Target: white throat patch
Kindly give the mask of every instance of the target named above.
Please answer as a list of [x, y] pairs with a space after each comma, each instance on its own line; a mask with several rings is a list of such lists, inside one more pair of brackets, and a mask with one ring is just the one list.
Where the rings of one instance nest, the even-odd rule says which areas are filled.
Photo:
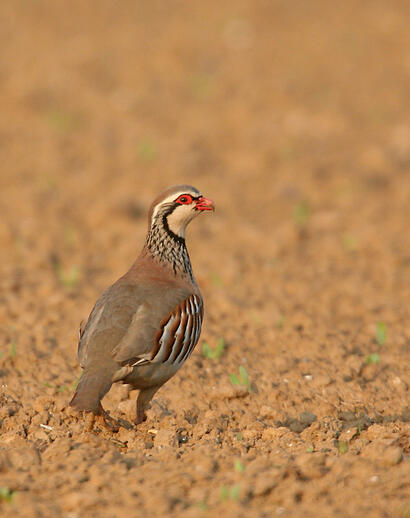
[[167, 221], [169, 230], [181, 238], [185, 238], [185, 232], [187, 224], [199, 213], [194, 210], [193, 205], [179, 205], [174, 209], [172, 213], [167, 216]]

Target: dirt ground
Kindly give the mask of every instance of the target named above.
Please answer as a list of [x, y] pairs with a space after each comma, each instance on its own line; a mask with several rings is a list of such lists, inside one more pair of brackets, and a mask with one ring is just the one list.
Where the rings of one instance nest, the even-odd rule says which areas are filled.
[[[410, 199], [410, 70], [408, 1], [287, 2], [283, 1], [171, 2], [18, 0], [0, 3], [0, 392], [0, 515], [24, 517], [248, 517], [410, 517], [410, 275], [409, 203]], [[80, 372], [76, 356], [78, 326], [103, 290], [127, 270], [144, 242], [148, 204], [163, 189], [176, 183], [191, 183], [216, 202], [217, 211], [193, 221], [187, 239], [194, 270], [205, 300], [205, 319], [201, 339], [189, 362], [157, 393], [145, 424], [113, 434], [97, 427], [93, 434], [67, 407]], [[135, 393], [128, 400], [123, 387], [115, 386], [103, 402], [113, 417], [133, 421]], [[226, 347], [217, 359], [203, 353], [203, 344], [216, 348], [223, 338]]]

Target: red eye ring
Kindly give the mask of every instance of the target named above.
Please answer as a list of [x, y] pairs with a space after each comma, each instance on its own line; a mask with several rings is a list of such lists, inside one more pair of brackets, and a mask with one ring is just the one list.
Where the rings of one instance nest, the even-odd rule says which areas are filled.
[[184, 194], [182, 195], [181, 195], [177, 198], [176, 203], [183, 204], [191, 204], [193, 200], [192, 196], [188, 194]]

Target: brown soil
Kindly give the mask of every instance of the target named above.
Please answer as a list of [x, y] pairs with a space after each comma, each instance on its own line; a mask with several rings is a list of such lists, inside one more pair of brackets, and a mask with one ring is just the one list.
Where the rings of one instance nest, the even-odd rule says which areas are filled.
[[[407, 1], [287, 2], [261, 1], [196, 2], [18, 1], [0, 3], [0, 141], [1, 155], [0, 430], [0, 515], [26, 517], [224, 516], [229, 517], [408, 517], [410, 512], [409, 423], [410, 312], [409, 248], [410, 136], [409, 14]], [[205, 300], [206, 317], [201, 340], [189, 362], [155, 397], [147, 422], [136, 429], [87, 432], [85, 423], [66, 407], [80, 370], [76, 358], [76, 329], [102, 291], [128, 268], [145, 238], [147, 206], [162, 188], [180, 182], [192, 183], [216, 201], [217, 213], [199, 218], [190, 228], [188, 243], [193, 266]], [[122, 387], [115, 386], [103, 402], [113, 416], [131, 422], [136, 394], [127, 399]], [[220, 359], [209, 359], [201, 353], [204, 341], [214, 347], [221, 336], [227, 345]], [[251, 390], [231, 384], [230, 377], [242, 364], [248, 372]]]

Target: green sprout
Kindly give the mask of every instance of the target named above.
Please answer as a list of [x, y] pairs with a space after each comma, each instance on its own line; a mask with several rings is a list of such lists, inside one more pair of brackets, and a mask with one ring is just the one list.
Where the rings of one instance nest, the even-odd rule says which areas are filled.
[[235, 501], [239, 500], [240, 496], [240, 485], [238, 484], [231, 486], [231, 499]]
[[236, 472], [240, 473], [244, 472], [246, 468], [244, 464], [238, 459], [237, 458], [234, 462], [234, 468]]
[[230, 488], [226, 486], [222, 486], [220, 489], [220, 500], [223, 501], [232, 500], [236, 501], [239, 500], [240, 496], [240, 484], [236, 484], [230, 487]]
[[213, 359], [218, 359], [223, 354], [225, 347], [225, 342], [223, 338], [219, 338], [215, 347], [213, 350], [209, 344], [205, 342], [202, 349], [203, 354], [206, 358]]
[[251, 383], [249, 379], [248, 374], [246, 370], [243, 366], [239, 366], [239, 376], [238, 376], [234, 373], [230, 373], [230, 380], [233, 385], [237, 385], [242, 386], [247, 388], [248, 392], [251, 392]]
[[379, 345], [384, 345], [386, 340], [387, 331], [387, 327], [385, 323], [381, 321], [380, 320], [377, 324], [376, 331], [376, 339]]
[[314, 448], [313, 446], [309, 446], [306, 448], [306, 452], [309, 453], [313, 453], [314, 449]]
[[8, 487], [0, 487], [0, 500], [5, 502], [8, 503], [12, 503], [14, 497], [16, 493], [17, 492], [12, 490]]
[[295, 147], [291, 142], [287, 141], [288, 142], [283, 143], [279, 150], [281, 159], [284, 161], [287, 161], [291, 159], [295, 155], [295, 151], [296, 151]]
[[278, 329], [282, 329], [284, 326], [286, 319], [286, 318], [283, 314], [275, 324], [275, 327]]
[[61, 133], [65, 133], [73, 131], [77, 129], [81, 126], [81, 122], [80, 117], [76, 114], [70, 113], [57, 108], [49, 110], [46, 114], [46, 118], [53, 129], [57, 132]]
[[212, 282], [215, 286], [222, 286], [223, 284], [222, 277], [221, 279], [220, 275], [214, 272], [215, 273], [211, 273], [210, 277]]
[[70, 269], [63, 269], [60, 263], [56, 263], [56, 270], [57, 276], [61, 284], [65, 287], [70, 289], [75, 287], [78, 283], [80, 276], [79, 269], [76, 265], [72, 265]]
[[344, 441], [338, 441], [337, 448], [338, 446], [338, 451], [342, 454], [344, 454], [348, 452], [348, 444]]
[[[16, 347], [16, 343], [14, 341], [10, 343], [9, 354], [10, 357], [12, 358], [16, 357], [17, 353]], [[3, 355], [3, 353], [1, 350], [0, 352], [0, 357], [4, 356]]]
[[208, 510], [208, 506], [205, 500], [203, 500], [199, 502], [196, 505], [199, 509], [204, 511]]
[[238, 432], [236, 435], [236, 440], [241, 441], [243, 440], [243, 436], [242, 432]]
[[373, 353], [366, 357], [366, 360], [365, 360], [368, 365], [375, 364], [379, 364], [380, 362], [380, 358], [378, 354], [377, 353]]
[[202, 101], [207, 99], [211, 93], [212, 89], [212, 82], [210, 77], [206, 74], [202, 73], [199, 73], [192, 76], [189, 81], [189, 86], [193, 96]]
[[142, 161], [146, 163], [151, 163], [156, 159], [158, 154], [157, 149], [155, 142], [151, 139], [147, 138], [142, 138], [139, 142], [137, 146], [137, 150], [138, 158]]
[[345, 250], [349, 252], [354, 251], [357, 249], [357, 241], [355, 237], [351, 235], [344, 235], [343, 238], [343, 246]]
[[254, 322], [258, 325], [262, 323], [262, 320], [260, 316], [257, 312], [251, 312], [250, 315]]
[[229, 499], [229, 488], [226, 486], [222, 486], [220, 489], [220, 499], [221, 501], [225, 501]]
[[296, 224], [297, 225], [301, 227], [305, 226], [306, 225], [310, 215], [310, 208], [308, 203], [306, 200], [302, 200], [295, 205], [293, 209], [293, 219]]
[[63, 233], [64, 239], [66, 243], [70, 246], [74, 246], [78, 241], [78, 237], [77, 232], [75, 228], [71, 226], [66, 226]]

